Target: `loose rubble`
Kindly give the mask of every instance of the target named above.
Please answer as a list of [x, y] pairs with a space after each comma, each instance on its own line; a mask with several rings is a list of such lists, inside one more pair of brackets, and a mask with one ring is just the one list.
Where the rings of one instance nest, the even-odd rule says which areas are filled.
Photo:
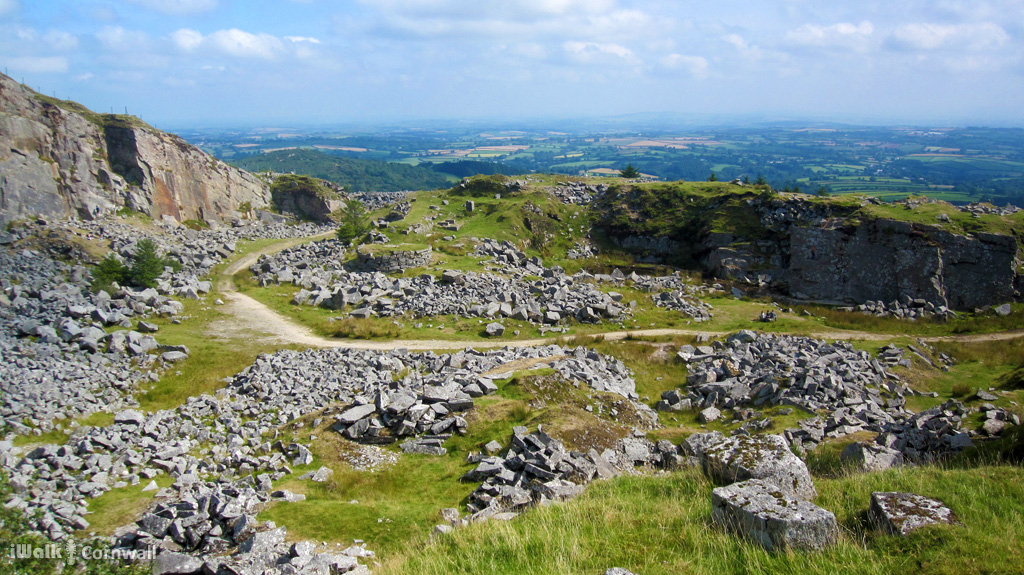
[[467, 522], [486, 520], [504, 514], [520, 512], [531, 506], [569, 499], [581, 494], [585, 486], [593, 480], [612, 478], [638, 466], [676, 467], [679, 458], [677, 447], [667, 441], [656, 444], [642, 438], [632, 437], [620, 440], [613, 449], [605, 449], [602, 453], [592, 448], [587, 454], [567, 450], [561, 441], [553, 438], [541, 429], [531, 435], [525, 427], [516, 427], [505, 455], [472, 455], [471, 460], [479, 465], [462, 477], [462, 481], [483, 483], [469, 497]]
[[590, 203], [596, 195], [603, 193], [607, 190], [607, 184], [588, 184], [584, 182], [574, 181], [565, 181], [561, 182], [557, 182], [555, 186], [549, 189], [550, 193], [563, 203], [573, 205], [585, 205]]
[[269, 492], [272, 482], [290, 473], [289, 465], [309, 465], [313, 456], [306, 445], [274, 441], [278, 428], [315, 412], [322, 418], [334, 417], [334, 429], [346, 437], [366, 444], [381, 444], [422, 435], [441, 436], [465, 430], [465, 420], [457, 414], [471, 408], [474, 398], [495, 391], [493, 382], [482, 374], [516, 360], [546, 358], [549, 366], [571, 381], [579, 381], [597, 390], [621, 395], [656, 420], [655, 414], [636, 401], [635, 384], [622, 363], [589, 350], [550, 346], [479, 352], [468, 350], [450, 354], [332, 350], [286, 351], [260, 356], [255, 363], [235, 376], [214, 396], [193, 397], [177, 409], [145, 414], [133, 409], [117, 413], [114, 424], [103, 428], [78, 427], [66, 446], [41, 446], [24, 455], [8, 443], [0, 445], [3, 468], [9, 473], [16, 494], [6, 504], [39, 515], [32, 526], [53, 539], [63, 539], [71, 530], [85, 528], [84, 505], [66, 503], [97, 496], [115, 486], [137, 485], [164, 473], [180, 479], [165, 496], [180, 496], [181, 489], [196, 483], [181, 477], [218, 474], [224, 479], [255, 477], [254, 490]]
[[532, 281], [519, 277], [506, 277], [493, 274], [447, 270], [438, 278], [426, 273], [414, 278], [391, 278], [381, 273], [350, 272], [341, 268], [311, 263], [318, 254], [326, 254], [328, 262], [337, 257], [326, 244], [300, 247], [269, 257], [264, 257], [251, 267], [260, 284], [289, 283], [301, 288], [293, 298], [293, 303], [337, 310], [348, 308], [358, 317], [394, 317], [408, 313], [416, 317], [455, 315], [460, 317], [509, 318], [540, 324], [558, 324], [569, 318], [582, 322], [598, 323], [604, 320], [617, 320], [629, 313], [629, 308], [582, 277], [560, 274], [549, 269], [539, 271], [544, 277]]
[[844, 342], [829, 344], [808, 338], [740, 331], [725, 341], [703, 346], [683, 346], [677, 355], [690, 365], [687, 390], [671, 390], [664, 393], [657, 407], [662, 410], [703, 409], [711, 407], [734, 409], [750, 406], [791, 405], [813, 414], [823, 410], [829, 413], [828, 417], [801, 422], [801, 429], [787, 430], [787, 439], [802, 448], [811, 448], [826, 437], [839, 437], [862, 430], [881, 432], [884, 426], [902, 419], [907, 413], [905, 406], [906, 386], [880, 361]]
[[908, 296], [903, 296], [902, 300], [894, 300], [888, 303], [881, 301], [875, 301], [869, 300], [862, 304], [852, 307], [844, 307], [836, 308], [840, 311], [858, 311], [868, 315], [873, 315], [877, 317], [893, 317], [903, 319], [914, 320], [923, 318], [954, 319], [959, 317], [957, 313], [943, 305], [937, 306], [933, 303], [923, 299], [912, 299]]

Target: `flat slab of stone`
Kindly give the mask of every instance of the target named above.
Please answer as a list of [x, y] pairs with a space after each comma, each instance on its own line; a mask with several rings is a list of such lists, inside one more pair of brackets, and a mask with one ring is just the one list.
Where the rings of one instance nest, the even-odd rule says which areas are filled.
[[915, 494], [899, 492], [874, 492], [871, 496], [869, 515], [873, 524], [883, 531], [903, 536], [916, 529], [935, 524], [960, 525], [954, 513], [940, 501]]
[[352, 424], [372, 414], [376, 411], [376, 406], [371, 403], [369, 404], [359, 405], [351, 407], [346, 410], [337, 417], [338, 421], [345, 424]]
[[730, 483], [752, 479], [759, 479], [775, 484], [783, 494], [807, 501], [813, 500], [817, 493], [811, 477], [804, 462], [791, 452], [787, 441], [781, 435], [758, 435], [752, 436], [722, 437], [718, 441], [702, 447], [700, 456], [705, 473], [722, 483]]
[[849, 463], [864, 471], [880, 471], [903, 464], [903, 456], [901, 452], [878, 444], [855, 442], [844, 449], [840, 456], [841, 461]]
[[156, 557], [152, 566], [152, 571], [153, 575], [192, 575], [201, 573], [203, 564], [203, 560], [192, 556], [174, 552], [165, 552]]
[[787, 549], [816, 551], [824, 549], [834, 544], [838, 537], [838, 526], [834, 514], [809, 502], [796, 499], [781, 492], [774, 483], [754, 479], [714, 489], [712, 493], [712, 521], [758, 543], [770, 551]]

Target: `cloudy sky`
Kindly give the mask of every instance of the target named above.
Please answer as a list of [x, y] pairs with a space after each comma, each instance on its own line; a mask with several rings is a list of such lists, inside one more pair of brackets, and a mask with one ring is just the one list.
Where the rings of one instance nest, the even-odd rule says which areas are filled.
[[501, 119], [574, 118], [662, 112], [707, 117], [734, 116], [881, 123], [1024, 125], [1024, 0], [376, 0], [0, 0], [0, 63], [10, 76], [50, 95], [74, 99], [100, 111], [130, 111], [158, 126], [188, 125], [407, 121], [421, 119]]

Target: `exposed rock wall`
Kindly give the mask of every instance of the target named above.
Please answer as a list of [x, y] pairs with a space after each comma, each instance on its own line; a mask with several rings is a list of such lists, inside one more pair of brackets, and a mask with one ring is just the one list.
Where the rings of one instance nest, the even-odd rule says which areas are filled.
[[180, 221], [196, 219], [212, 222], [246, 202], [255, 208], [268, 205], [270, 198], [268, 187], [254, 176], [215, 159], [177, 137], [122, 117], [95, 114], [70, 102], [60, 106], [22, 86], [7, 76], [0, 75], [0, 225], [34, 216], [91, 218], [125, 207], [148, 214], [158, 219], [166, 215]]
[[317, 222], [331, 222], [330, 214], [343, 208], [344, 202], [336, 197], [330, 197], [318, 194], [311, 190], [300, 189], [296, 190], [273, 190], [272, 195], [272, 202], [279, 212], [294, 214], [302, 219]]
[[1013, 237], [981, 233], [971, 237], [957, 235], [931, 227], [892, 220], [878, 220], [851, 227], [831, 229], [794, 226], [790, 231], [790, 292], [815, 299], [863, 302], [869, 300], [891, 301], [909, 297], [956, 309], [965, 309], [1014, 300], [1016, 243]]

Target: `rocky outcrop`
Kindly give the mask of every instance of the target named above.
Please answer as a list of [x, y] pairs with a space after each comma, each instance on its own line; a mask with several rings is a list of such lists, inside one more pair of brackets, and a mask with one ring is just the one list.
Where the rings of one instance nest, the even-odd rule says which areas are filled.
[[962, 236], [927, 226], [891, 220], [876, 220], [852, 227], [838, 229], [795, 227], [790, 231], [790, 291], [816, 299], [849, 301], [919, 299], [937, 306], [966, 309], [1014, 300], [1016, 242], [1013, 237], [986, 233]]
[[192, 220], [219, 221], [223, 215], [247, 203], [253, 208], [266, 206], [270, 198], [267, 186], [253, 175], [217, 160], [176, 136], [155, 130], [134, 117], [96, 114], [73, 102], [62, 102], [38, 94], [0, 74], [0, 225], [37, 216], [61, 218], [74, 217], [89, 219], [126, 207], [158, 219], [168, 216], [178, 221]]
[[332, 222], [330, 217], [332, 213], [343, 208], [344, 204], [340, 187], [324, 180], [317, 180], [303, 176], [284, 175], [277, 178], [272, 186], [272, 203], [277, 210], [282, 213], [293, 214], [303, 220], [318, 222]]

